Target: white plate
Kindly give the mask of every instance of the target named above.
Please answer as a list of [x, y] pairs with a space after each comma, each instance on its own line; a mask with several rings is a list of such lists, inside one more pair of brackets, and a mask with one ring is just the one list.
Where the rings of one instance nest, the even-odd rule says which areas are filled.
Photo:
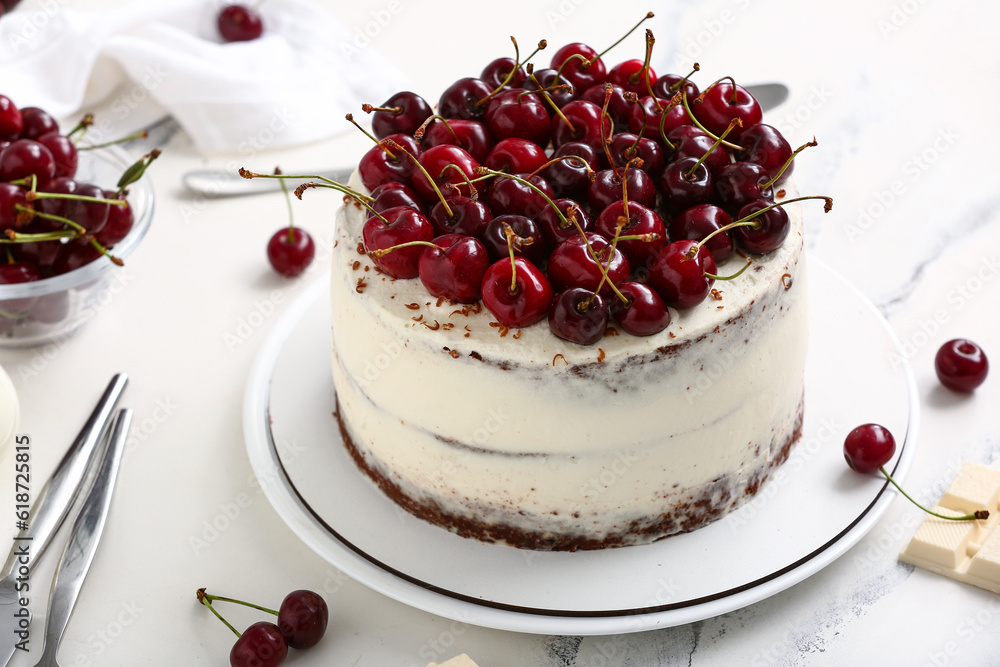
[[394, 599], [431, 613], [472, 624], [520, 632], [581, 635], [626, 633], [693, 622], [750, 605], [807, 578], [844, 553], [867, 533], [896, 497], [882, 478], [856, 474], [844, 464], [842, 439], [854, 425], [877, 421], [892, 430], [900, 447], [889, 469], [902, 480], [915, 453], [919, 402], [912, 375], [886, 322], [863, 296], [820, 262], [810, 257], [811, 340], [806, 377], [806, 407], [803, 439], [757, 498], [739, 510], [702, 529], [644, 546], [575, 553], [542, 553], [474, 542], [416, 519], [387, 499], [355, 466], [343, 447], [333, 412], [335, 396], [331, 377], [328, 275], [317, 280], [283, 314], [260, 349], [249, 378], [244, 405], [244, 430], [250, 460], [263, 489], [280, 516], [308, 546], [354, 579]]

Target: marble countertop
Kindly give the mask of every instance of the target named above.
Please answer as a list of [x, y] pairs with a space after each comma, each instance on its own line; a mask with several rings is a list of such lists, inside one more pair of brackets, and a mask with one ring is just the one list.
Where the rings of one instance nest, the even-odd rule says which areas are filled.
[[[294, 656], [289, 665], [409, 667], [468, 653], [484, 667], [526, 667], [904, 664], [910, 665], [993, 664], [1000, 635], [1000, 597], [899, 563], [895, 557], [923, 517], [900, 496], [860, 544], [808, 580], [746, 608], [678, 627], [627, 635], [583, 637], [519, 634], [476, 627], [410, 608], [354, 582], [315, 554], [286, 526], [261, 491], [248, 462], [240, 421], [247, 372], [271, 324], [330, 260], [324, 251], [305, 277], [288, 282], [269, 272], [264, 255], [265, 240], [287, 220], [281, 193], [236, 199], [208, 199], [187, 193], [179, 175], [197, 167], [305, 168], [354, 164], [368, 141], [352, 131], [312, 146], [200, 156], [182, 132], [172, 137], [151, 174], [158, 198], [156, 218], [146, 240], [128, 261], [120, 289], [91, 323], [71, 338], [39, 348], [0, 351], [0, 363], [12, 378], [22, 406], [20, 431], [32, 437], [36, 480], [51, 471], [112, 373], [126, 370], [132, 379], [122, 404], [135, 409], [135, 419], [104, 540], [59, 654], [63, 665], [224, 665], [233, 638], [194, 601], [199, 587], [275, 605], [293, 587], [322, 591], [332, 607], [329, 635], [318, 648]], [[807, 248], [857, 286], [889, 321], [914, 372], [921, 406], [919, 447], [905, 486], [919, 501], [934, 502], [964, 461], [1000, 466], [1000, 428], [993, 412], [1000, 401], [1000, 382], [993, 376], [972, 396], [955, 395], [937, 385], [932, 357], [945, 340], [966, 336], [1000, 359], [1000, 191], [992, 151], [1000, 142], [996, 113], [1000, 55], [992, 29], [1000, 19], [1000, 5], [984, 2], [951, 4], [898, 0], [894, 2], [791, 3], [763, 0], [704, 0], [656, 9], [656, 70], [686, 71], [692, 61], [745, 82], [783, 81], [792, 89], [789, 100], [764, 116], [797, 146], [815, 136], [820, 145], [804, 153], [794, 169], [800, 190], [834, 197], [834, 211], [807, 217]], [[433, 100], [449, 82], [508, 52], [511, 33], [524, 45], [535, 41], [609, 43], [651, 7], [630, 0], [609, 4], [583, 0], [510, 1], [497, 8], [400, 0], [355, 2], [348, 8], [323, 0], [356, 37], [355, 47], [376, 49], [399, 66], [417, 90]], [[296, 206], [296, 221], [323, 243], [331, 239], [335, 199], [308, 196]], [[35, 617], [41, 618], [54, 558], [46, 558], [34, 574]], [[13, 502], [13, 456], [0, 451], [0, 508]], [[25, 1], [22, 11], [61, 11], [63, 7], [101, 8], [118, 2]], [[864, 374], [841, 379], [842, 400], [848, 402]], [[34, 653], [16, 655], [10, 665], [33, 665]], [[32, 637], [40, 652], [42, 628], [36, 622]]]

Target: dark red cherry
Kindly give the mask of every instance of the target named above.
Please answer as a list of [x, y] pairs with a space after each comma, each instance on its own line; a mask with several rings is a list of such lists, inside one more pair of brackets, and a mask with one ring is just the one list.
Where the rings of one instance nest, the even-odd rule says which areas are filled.
[[[768, 175], [769, 179], [773, 179], [791, 157], [793, 152], [790, 146], [781, 133], [775, 128], [766, 124], [760, 123], [744, 129], [740, 137], [740, 143], [745, 149], [734, 153], [737, 160], [756, 163], [764, 167]], [[775, 183], [779, 184], [785, 181], [792, 172], [794, 165], [794, 160], [788, 166]]]
[[328, 623], [329, 611], [325, 600], [317, 593], [307, 590], [297, 590], [288, 594], [283, 600], [279, 609], [277, 625], [288, 646], [297, 649], [305, 649], [316, 645], [324, 634]]
[[392, 182], [410, 183], [415, 167], [413, 162], [404, 151], [397, 148], [391, 148], [387, 145], [390, 141], [401, 146], [407, 152], [416, 157], [420, 155], [420, 148], [415, 139], [411, 136], [403, 134], [393, 134], [383, 139], [381, 143], [371, 148], [361, 159], [358, 166], [359, 174], [364, 185], [369, 191], [373, 191], [382, 184]]
[[486, 158], [493, 146], [493, 140], [485, 125], [478, 121], [458, 119], [450, 120], [437, 120], [428, 125], [421, 144], [424, 151], [439, 145], [454, 145], [464, 149], [468, 153], [478, 162]]
[[[624, 98], [624, 90], [618, 85], [612, 84], [612, 94], [608, 102], [608, 113], [614, 122], [614, 128], [617, 133], [627, 129], [631, 115], [633, 104]], [[585, 89], [579, 99], [588, 101], [603, 109], [606, 93], [605, 84], [598, 84]]]
[[24, 126], [23, 119], [21, 112], [9, 97], [0, 94], [0, 140], [5, 140], [12, 141], [19, 138]]
[[579, 142], [569, 142], [557, 148], [553, 154], [553, 158], [572, 156], [582, 159], [578, 160], [562, 160], [552, 163], [546, 168], [544, 173], [555, 194], [560, 197], [574, 199], [580, 201], [586, 200], [588, 188], [591, 182], [589, 173], [596, 173], [600, 163], [595, 149], [587, 144]]
[[[540, 86], [548, 90], [547, 94], [558, 107], [562, 108], [575, 99], [579, 89], [573, 87], [571, 82], [566, 77], [558, 75], [556, 69], [536, 69], [533, 74], [534, 78], [528, 77], [522, 87], [527, 90], [538, 90]], [[563, 88], [552, 90], [555, 86], [563, 86]]]
[[[384, 219], [373, 216], [366, 221], [362, 230], [364, 249], [369, 253], [379, 250], [385, 250], [401, 244], [416, 241], [431, 241], [434, 236], [433, 226], [426, 217], [409, 207], [399, 207], [385, 211], [381, 214]], [[378, 268], [394, 278], [413, 278], [418, 276], [418, 262], [421, 253], [426, 246], [417, 245], [393, 250], [379, 257], [372, 256], [372, 260]]]
[[[73, 200], [58, 198], [47, 199], [43, 198], [35, 200], [34, 208], [43, 214], [75, 219], [74, 213], [79, 208], [79, 202]], [[81, 184], [70, 177], [56, 177], [37, 189], [39, 193], [52, 193], [64, 195], [77, 195]], [[61, 221], [37, 217], [32, 225], [44, 231], [53, 231], [63, 229], [66, 224]]]
[[[595, 260], [582, 236], [578, 235], [565, 241], [555, 248], [549, 256], [548, 269], [548, 276], [554, 287], [560, 291], [573, 287], [581, 287], [594, 292], [601, 282], [603, 269], [607, 269], [608, 279], [614, 286], [628, 279], [630, 274], [630, 266], [628, 260], [622, 252], [615, 247], [612, 254], [610, 242], [604, 236], [594, 233], [587, 233], [586, 237], [600, 264]], [[608, 299], [615, 298], [613, 291], [606, 280], [600, 291], [601, 295]]]
[[513, 251], [516, 256], [523, 256], [537, 266], [543, 262], [547, 255], [547, 248], [544, 236], [535, 221], [531, 218], [516, 214], [504, 214], [493, 218], [486, 226], [482, 239], [493, 262], [509, 255], [508, 243], [506, 229], [510, 228], [516, 236], [513, 242]]
[[549, 160], [545, 152], [538, 144], [528, 140], [514, 137], [497, 141], [482, 164], [489, 169], [511, 173], [533, 173]]
[[649, 274], [648, 283], [659, 295], [668, 306], [679, 308], [689, 308], [705, 301], [715, 280], [706, 276], [706, 272], [713, 274], [718, 270], [715, 262], [707, 248], [701, 246], [695, 256], [689, 258], [688, 253], [695, 245], [694, 241], [682, 240], [672, 242], [663, 248], [654, 261]]
[[728, 136], [730, 141], [739, 142], [742, 131], [762, 121], [762, 110], [755, 98], [744, 88], [727, 80], [722, 80], [711, 86], [701, 95], [701, 102], [692, 106], [692, 111], [705, 128], [717, 136], [721, 135], [727, 128], [733, 119], [740, 118], [743, 126], [735, 126]]
[[[134, 215], [131, 205], [124, 206], [110, 206], [106, 223], [96, 236], [96, 240], [106, 248], [111, 248], [125, 238], [135, 224]], [[127, 200], [124, 194], [117, 194], [112, 191], [105, 191], [103, 198]]]
[[371, 207], [380, 213], [390, 208], [401, 206], [409, 206], [424, 214], [424, 205], [414, 190], [407, 184], [395, 181], [390, 181], [379, 186], [370, 192], [374, 200]]
[[286, 277], [294, 278], [302, 274], [311, 263], [315, 255], [315, 245], [311, 235], [301, 228], [286, 227], [274, 233], [267, 244], [267, 256], [271, 265], [276, 272]]
[[732, 162], [730, 155], [721, 145], [716, 146], [716, 141], [696, 126], [689, 125], [676, 128], [668, 134], [668, 139], [673, 142], [676, 149], [672, 159], [677, 160], [690, 157], [697, 160], [708, 154], [704, 162], [706, 166], [713, 176]]
[[[623, 188], [621, 176], [612, 169], [608, 169], [598, 172], [593, 182], [588, 186], [587, 199], [593, 210], [602, 210], [608, 205], [615, 201], [623, 200]], [[653, 179], [642, 169], [631, 168], [623, 172], [628, 194], [628, 199], [652, 208], [656, 205], [657, 194]]]
[[577, 100], [567, 103], [562, 109], [563, 117], [557, 115], [552, 117], [550, 126], [553, 145], [557, 147], [569, 142], [582, 142], [592, 147], [596, 151], [603, 152], [603, 143], [605, 136], [610, 134], [611, 124], [607, 122], [602, 122], [602, 108], [590, 102], [583, 100]]
[[[474, 170], [480, 165], [467, 151], [455, 145], [443, 144], [426, 149], [420, 154], [419, 161], [428, 174], [432, 177], [443, 195], [448, 197], [460, 195], [470, 196], [467, 181], [476, 177]], [[413, 173], [411, 183], [418, 194], [425, 202], [439, 201], [438, 196], [422, 170], [417, 169]], [[455, 184], [458, 188], [451, 188], [449, 184]]]
[[393, 95], [372, 112], [372, 131], [377, 138], [381, 139], [393, 134], [401, 134], [412, 135], [433, 113], [431, 107], [421, 96], [409, 91], [402, 91]]
[[[684, 210], [673, 219], [668, 226], [668, 235], [671, 240], [683, 240], [702, 241], [710, 234], [731, 223], [731, 217], [722, 209], [712, 204], [700, 204]], [[730, 230], [714, 235], [705, 245], [709, 250], [717, 264], [721, 264], [732, 254], [734, 246]]]
[[288, 654], [288, 645], [278, 626], [271, 622], [260, 621], [247, 628], [241, 636], [237, 639], [230, 652], [230, 667], [276, 667], [282, 663]]
[[876, 472], [883, 466], [890, 461], [895, 451], [895, 441], [890, 431], [881, 425], [869, 423], [854, 428], [847, 436], [844, 443], [844, 455], [848, 464], [853, 470], [863, 473], [871, 473]]
[[669, 213], [675, 213], [712, 200], [714, 192], [712, 175], [704, 163], [698, 165], [698, 160], [692, 157], [688, 157], [675, 160], [668, 164], [661, 175], [659, 183], [665, 210]]
[[24, 107], [20, 110], [22, 115], [23, 127], [20, 137], [23, 139], [36, 139], [46, 134], [59, 132], [59, 128], [58, 123], [53, 116], [41, 108], [35, 107]]
[[570, 43], [557, 50], [553, 56], [551, 63], [551, 69], [560, 71], [562, 76], [570, 81], [576, 90], [581, 91], [596, 85], [600, 85], [604, 83], [607, 77], [606, 67], [595, 49], [581, 43]]
[[18, 229], [28, 224], [31, 219], [28, 215], [23, 215], [17, 208], [22, 207], [30, 207], [25, 197], [26, 189], [10, 183], [0, 183], [0, 232], [9, 229]]
[[498, 176], [494, 181], [487, 195], [487, 202], [490, 209], [497, 215], [509, 213], [534, 218], [542, 211], [550, 207], [549, 201], [555, 197], [554, 192], [542, 175], [535, 175], [528, 178], [528, 174], [516, 174], [519, 178], [531, 183], [534, 187], [527, 185], [520, 180]]
[[34, 174], [37, 178], [38, 184], [43, 185], [53, 178], [56, 168], [52, 153], [43, 145], [31, 139], [19, 139], [12, 142], [0, 155], [0, 181], [11, 181], [21, 179]]
[[670, 311], [657, 293], [646, 284], [631, 281], [627, 281], [618, 286], [620, 292], [629, 300], [628, 304], [623, 303], [620, 298], [611, 299], [611, 312], [621, 328], [627, 333], [638, 336], [647, 336], [661, 332], [669, 326], [671, 319]]
[[657, 140], [661, 137], [661, 125], [663, 137], [679, 125], [689, 124], [690, 120], [683, 106], [679, 105], [671, 106], [669, 100], [656, 98], [647, 95], [639, 98], [639, 103], [631, 105], [627, 130], [635, 134], [642, 132], [644, 137]]
[[75, 177], [78, 165], [78, 153], [75, 144], [66, 136], [56, 133], [50, 133], [40, 137], [37, 141], [48, 149], [52, 155], [55, 163], [55, 176]]
[[574, 209], [577, 222], [585, 232], [594, 231], [594, 225], [592, 219], [580, 205], [574, 200], [566, 198], [557, 198], [552, 201], [563, 215], [561, 218], [551, 206], [544, 209], [534, 218], [544, 237], [548, 247], [553, 248], [569, 238], [580, 235], [578, 229], [569, 219], [570, 210]]
[[498, 87], [506, 81], [508, 86], [512, 88], [517, 88], [521, 87], [526, 78], [525, 70], [519, 67], [507, 81], [508, 77], [514, 69], [515, 62], [512, 58], [506, 57], [502, 57], [493, 60], [484, 68], [480, 76], [481, 80], [494, 89]]
[[632, 59], [624, 61], [614, 66], [608, 73], [607, 80], [612, 83], [622, 87], [625, 91], [632, 92], [640, 96], [649, 95], [649, 89], [658, 77], [652, 68], [645, 68], [643, 60]]
[[608, 147], [613, 163], [616, 167], [622, 168], [632, 160], [638, 158], [642, 160], [641, 169], [652, 175], [660, 173], [664, 166], [666, 158], [665, 153], [660, 143], [646, 137], [641, 137], [630, 132], [622, 132], [613, 136]]
[[485, 116], [485, 121], [492, 135], [497, 139], [518, 138], [525, 139], [539, 145], [548, 145], [551, 131], [549, 113], [545, 105], [536, 94], [529, 94], [519, 88], [499, 93], [489, 104]]
[[217, 19], [217, 27], [220, 35], [225, 42], [237, 42], [254, 40], [260, 37], [263, 31], [263, 23], [259, 14], [252, 8], [239, 4], [231, 4], [224, 7], [219, 13]]
[[656, 97], [664, 99], [671, 99], [673, 96], [681, 91], [681, 81], [684, 81], [684, 86], [689, 103], [695, 99], [700, 93], [698, 86], [689, 79], [677, 74], [663, 74], [658, 77], [652, 88], [653, 93]]
[[68, 273], [100, 259], [103, 254], [91, 244], [80, 239], [75, 239], [67, 243], [61, 245], [58, 256], [53, 268], [53, 274], [58, 275]]
[[[485, 232], [487, 224], [494, 218], [490, 209], [481, 201], [462, 196], [449, 197], [447, 210], [442, 202], [438, 202], [431, 211], [429, 217], [434, 228], [436, 234], [459, 234], [481, 238]], [[451, 214], [447, 213], [450, 208]]]
[[445, 250], [428, 246], [424, 248], [418, 263], [418, 271], [421, 282], [432, 296], [446, 298], [457, 303], [475, 303], [480, 299], [482, 282], [484, 276], [491, 263], [486, 247], [478, 240], [471, 236], [456, 234], [447, 234], [435, 238], [432, 242]]
[[551, 332], [560, 338], [583, 345], [592, 345], [603, 337], [608, 325], [609, 317], [608, 309], [602, 297], [589, 290], [579, 287], [572, 287], [557, 293], [548, 314], [548, 321]]
[[[528, 260], [522, 257], [515, 257], [513, 262], [508, 258], [503, 258], [491, 265], [484, 276], [482, 286], [482, 299], [485, 306], [501, 325], [511, 327], [526, 327], [545, 318], [553, 299], [553, 288], [543, 272]], [[512, 277], [515, 281], [512, 290]]]
[[480, 79], [467, 77], [458, 80], [443, 92], [438, 104], [438, 113], [445, 118], [457, 118], [473, 120], [480, 120], [484, 117], [487, 105], [478, 103], [488, 97], [494, 88]]
[[[620, 232], [620, 236], [649, 234], [657, 237], [651, 241], [632, 239], [618, 241], [617, 246], [626, 256], [633, 270], [648, 265], [656, 254], [667, 243], [667, 232], [662, 218], [652, 209], [636, 202], [628, 201], [628, 210], [627, 223]], [[595, 223], [595, 231], [608, 239], [614, 238], [618, 224], [626, 221], [626, 206], [622, 200], [609, 204], [597, 217]]]
[[984, 382], [988, 374], [989, 366], [987, 357], [981, 348], [974, 342], [964, 339], [953, 339], [940, 347], [935, 358], [935, 370], [940, 382], [946, 387], [957, 392], [972, 392]]
[[760, 165], [750, 162], [735, 162], [721, 169], [714, 174], [714, 184], [717, 202], [723, 208], [732, 216], [738, 217], [739, 210], [748, 203], [761, 198], [773, 202], [774, 198], [773, 190], [770, 185], [762, 189], [763, 184], [769, 180], [768, 172]]
[[[790, 221], [782, 206], [776, 206], [765, 211], [754, 218], [755, 226], [740, 226], [731, 231], [737, 244], [747, 252], [753, 254], [763, 254], [774, 251], [782, 245], [790, 230]], [[747, 218], [773, 204], [772, 201], [760, 198], [742, 207], [738, 215], [739, 219]]]
[[[27, 261], [17, 261], [12, 263], [0, 262], [0, 285], [11, 285], [37, 281], [43, 277], [35, 264]], [[26, 297], [24, 298], [0, 300], [0, 318], [3, 318], [4, 314], [19, 316], [28, 312], [37, 301], [37, 297]]]

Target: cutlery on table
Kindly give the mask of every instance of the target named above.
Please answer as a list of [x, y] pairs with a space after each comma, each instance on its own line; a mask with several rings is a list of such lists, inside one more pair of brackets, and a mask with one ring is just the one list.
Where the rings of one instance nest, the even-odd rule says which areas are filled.
[[34, 667], [59, 667], [56, 657], [61, 641], [86, 576], [94, 559], [104, 529], [125, 444], [127, 439], [132, 416], [131, 409], [120, 409], [115, 415], [107, 441], [93, 477], [93, 482], [76, 518], [68, 540], [56, 568], [50, 591], [42, 656]]
[[26, 607], [20, 605], [20, 599], [25, 596], [23, 586], [25, 579], [23, 572], [30, 572], [34, 564], [43, 553], [65, 518], [77, 495], [91, 460], [115, 406], [127, 382], [127, 374], [119, 374], [113, 377], [91, 415], [55, 470], [36, 497], [28, 516], [28, 526], [15, 537], [12, 549], [0, 575], [0, 666], [6, 665], [24, 635], [17, 634], [25, 630], [31, 616]]
[[[217, 169], [188, 171], [181, 179], [186, 188], [196, 194], [212, 197], [237, 196], [281, 190], [280, 180], [264, 178], [244, 179], [233, 171]], [[747, 90], [755, 97], [764, 111], [772, 109], [786, 101], [789, 95], [789, 88], [783, 83], [766, 83], [747, 86]], [[336, 169], [326, 169], [313, 172], [303, 172], [325, 177], [344, 184], [353, 172], [354, 166]]]

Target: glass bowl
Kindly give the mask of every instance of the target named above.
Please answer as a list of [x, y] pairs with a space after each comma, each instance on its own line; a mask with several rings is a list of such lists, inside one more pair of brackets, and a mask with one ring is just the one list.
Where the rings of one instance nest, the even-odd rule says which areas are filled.
[[[113, 300], [114, 296], [126, 288], [129, 281], [128, 266], [117, 266], [104, 256], [68, 273], [29, 283], [0, 285], [0, 348], [14, 348], [41, 345], [67, 337], [91, 320]], [[82, 183], [92, 183], [105, 189], [112, 189], [125, 169], [137, 160], [117, 146], [80, 152], [76, 180]], [[149, 176], [145, 176], [128, 187], [128, 201], [133, 211], [134, 223], [128, 235], [113, 247], [112, 254], [123, 260], [134, 250], [145, 235], [153, 218], [155, 199]]]

